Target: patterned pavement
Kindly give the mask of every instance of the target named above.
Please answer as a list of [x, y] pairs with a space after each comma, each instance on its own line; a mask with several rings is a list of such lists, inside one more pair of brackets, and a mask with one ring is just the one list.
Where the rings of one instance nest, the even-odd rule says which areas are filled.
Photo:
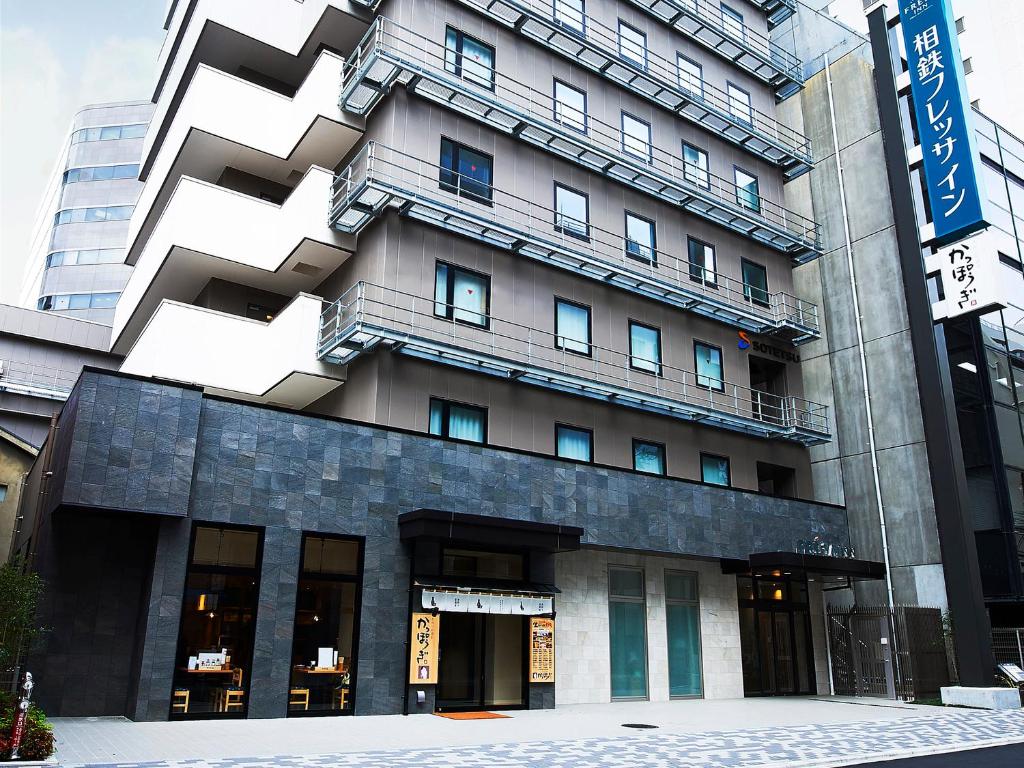
[[996, 712], [946, 711], [924, 717], [913, 716], [890, 721], [875, 721], [679, 734], [656, 730], [614, 737], [406, 750], [388, 750], [308, 756], [180, 760], [166, 762], [62, 764], [67, 768], [262, 768], [736, 768], [847, 765], [883, 757], [899, 757], [1024, 741], [1024, 711]]

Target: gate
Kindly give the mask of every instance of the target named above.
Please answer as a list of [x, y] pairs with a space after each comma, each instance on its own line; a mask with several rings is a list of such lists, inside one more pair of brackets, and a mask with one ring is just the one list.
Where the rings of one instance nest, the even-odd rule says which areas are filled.
[[834, 691], [837, 695], [897, 698], [909, 701], [938, 696], [940, 686], [949, 685], [949, 670], [941, 613], [938, 609], [902, 606], [896, 608], [830, 607], [828, 611], [828, 628]]

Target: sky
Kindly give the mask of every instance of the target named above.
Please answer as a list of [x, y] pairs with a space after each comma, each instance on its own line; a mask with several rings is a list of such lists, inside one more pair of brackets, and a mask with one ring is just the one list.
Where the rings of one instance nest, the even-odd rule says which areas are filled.
[[73, 116], [83, 104], [151, 98], [156, 76], [156, 62], [163, 35], [162, 23], [166, 0], [0, 0], [0, 303], [17, 303], [34, 217]]

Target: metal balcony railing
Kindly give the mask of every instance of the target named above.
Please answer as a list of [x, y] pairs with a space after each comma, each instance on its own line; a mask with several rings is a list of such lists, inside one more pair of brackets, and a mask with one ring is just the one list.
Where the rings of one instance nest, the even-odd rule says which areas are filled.
[[78, 373], [42, 365], [9, 360], [0, 360], [0, 391], [60, 401], [65, 400], [73, 388], [78, 378]]
[[693, 80], [673, 62], [648, 49], [623, 49], [618, 32], [587, 16], [580, 17], [560, 12], [551, 0], [457, 0], [482, 14], [534, 40], [548, 49], [617, 83], [660, 106], [698, 125], [721, 138], [759, 155], [772, 151], [789, 156], [784, 175], [793, 178], [809, 170], [812, 163], [810, 143], [807, 137], [719, 88], [701, 80]]
[[796, 0], [751, 0], [751, 2], [761, 8], [763, 12], [767, 15], [769, 29], [773, 29], [780, 24], [788, 19], [796, 13]]
[[578, 221], [547, 207], [370, 141], [335, 179], [330, 217], [331, 225], [345, 232], [357, 233], [371, 220], [392, 205], [405, 215], [435, 226], [588, 278], [679, 307], [758, 334], [774, 334], [799, 343], [819, 336], [818, 309], [815, 305], [784, 293], [772, 294], [727, 277], [665, 249], [633, 241], [587, 222]]
[[[729, 61], [741, 67], [758, 79], [774, 88], [779, 99], [784, 99], [799, 91], [804, 81], [801, 62], [795, 55], [771, 41], [769, 37], [724, 14], [720, 3], [713, 3], [708, 0], [630, 0], [633, 4]], [[556, 4], [565, 0], [553, 0]]]
[[[321, 359], [342, 364], [385, 343], [392, 351], [508, 379], [757, 436], [788, 440], [808, 445], [830, 441], [828, 407], [796, 397], [774, 395], [625, 352], [600, 347], [587, 340], [566, 337], [386, 287], [360, 282], [327, 307], [322, 315], [318, 353]], [[571, 346], [586, 353], [569, 351]]]

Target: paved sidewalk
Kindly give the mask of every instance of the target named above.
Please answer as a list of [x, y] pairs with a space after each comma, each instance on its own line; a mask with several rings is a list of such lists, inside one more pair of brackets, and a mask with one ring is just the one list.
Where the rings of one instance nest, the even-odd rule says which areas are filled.
[[[133, 723], [118, 719], [55, 720], [60, 765], [181, 768], [398, 768], [642, 768], [746, 768], [761, 766], [835, 765], [1024, 741], [1024, 712], [998, 713], [900, 705], [876, 706], [821, 699], [750, 699], [730, 701], [615, 704], [568, 707], [546, 712], [521, 712], [506, 720], [454, 721], [429, 716], [336, 718], [221, 722]], [[658, 725], [660, 729], [639, 732], [621, 727], [629, 721]]]

